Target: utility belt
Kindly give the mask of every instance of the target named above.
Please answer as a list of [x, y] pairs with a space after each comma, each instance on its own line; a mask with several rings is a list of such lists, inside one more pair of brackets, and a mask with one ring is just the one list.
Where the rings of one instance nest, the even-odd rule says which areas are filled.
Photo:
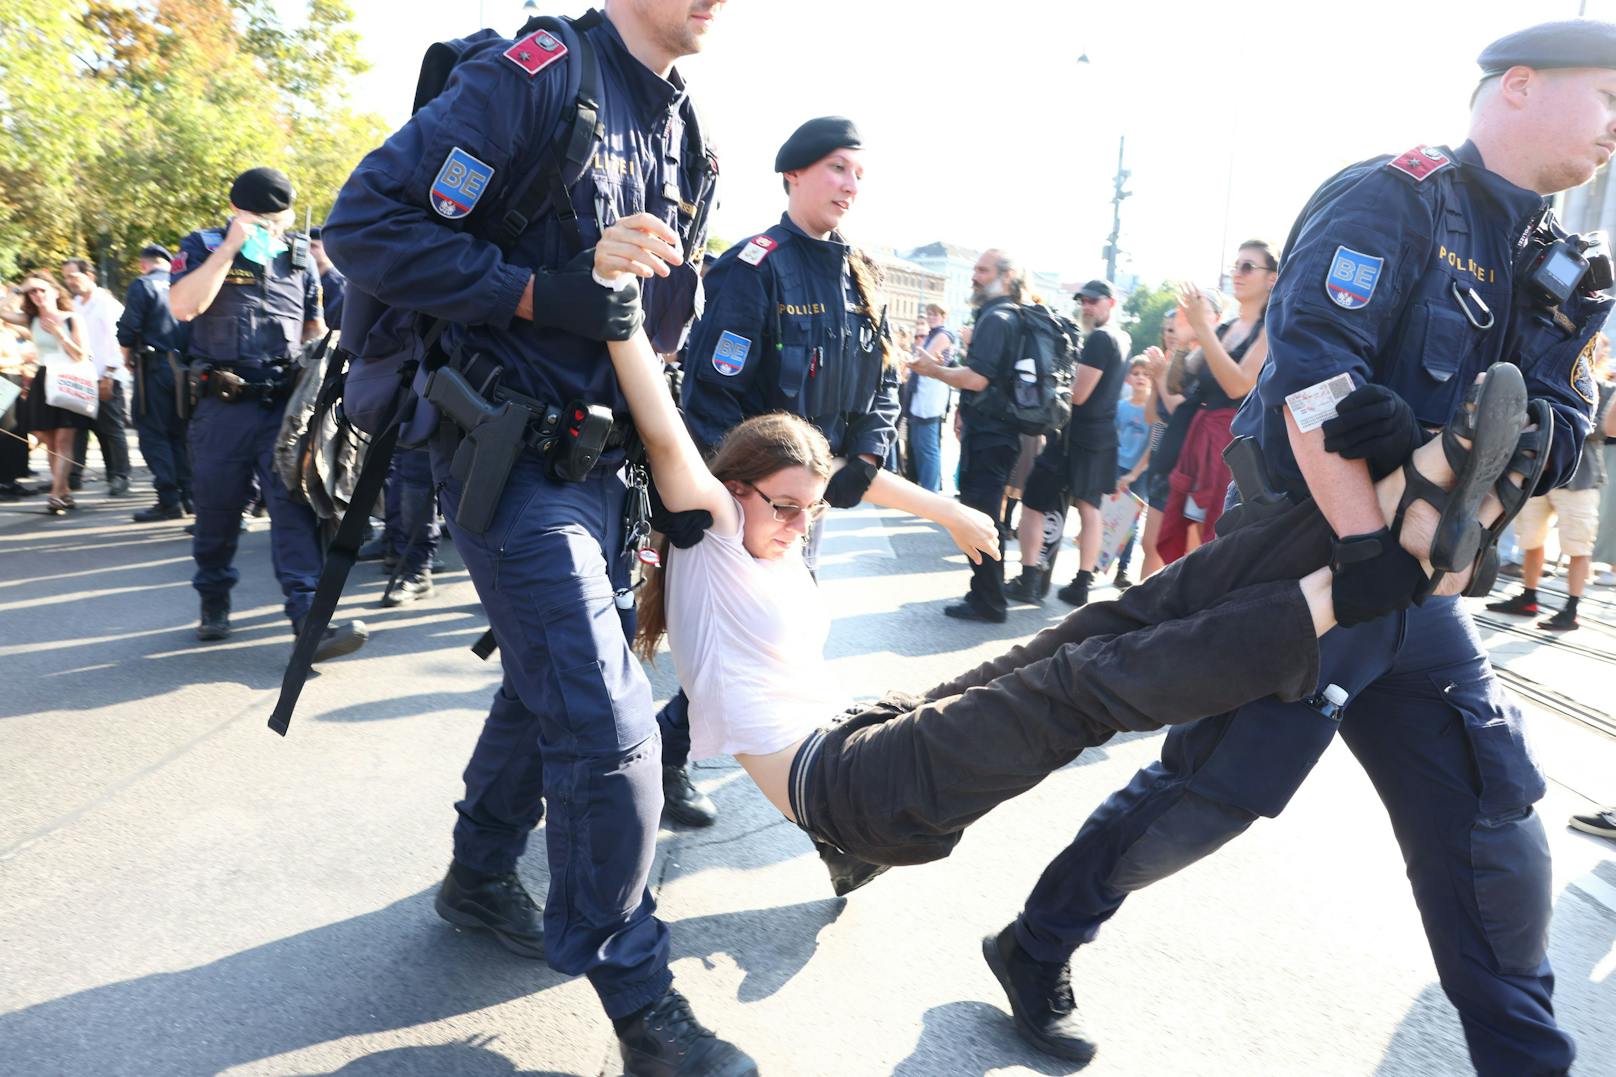
[[202, 358], [194, 358], [187, 362], [177, 361], [177, 353], [169, 353], [176, 377], [176, 405], [181, 419], [189, 419], [203, 399], [213, 398], [227, 404], [256, 403], [267, 409], [283, 403], [289, 398], [295, 382], [290, 360], [281, 365], [257, 365], [250, 367], [232, 367]]
[[603, 454], [628, 446], [633, 456], [639, 446], [629, 416], [616, 416], [609, 408], [579, 400], [564, 404], [544, 402], [499, 385], [502, 369], [475, 356], [468, 361], [450, 361], [427, 374], [422, 395], [458, 430], [450, 471], [462, 487], [455, 523], [472, 532], [482, 534], [491, 523], [517, 457], [528, 452], [546, 460], [549, 474], [560, 481], [582, 482], [599, 463]]

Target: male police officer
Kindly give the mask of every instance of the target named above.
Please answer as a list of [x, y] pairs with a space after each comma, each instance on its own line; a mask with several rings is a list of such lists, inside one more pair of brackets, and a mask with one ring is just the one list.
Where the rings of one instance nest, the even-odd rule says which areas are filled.
[[136, 427], [141, 453], [151, 471], [157, 498], [156, 504], [132, 514], [136, 523], [179, 519], [191, 510], [192, 490], [191, 466], [186, 441], [186, 424], [178, 414], [170, 355], [184, 353], [188, 335], [186, 328], [173, 317], [169, 304], [171, 254], [164, 246], [148, 245], [139, 252], [140, 276], [129, 284], [117, 328], [118, 341], [136, 380]]
[[[839, 471], [825, 492], [828, 503], [845, 509], [859, 503], [896, 436], [897, 388], [895, 365], [886, 359], [887, 329], [868, 265], [837, 230], [856, 200], [863, 176], [862, 139], [851, 119], [829, 115], [806, 121], [778, 148], [775, 164], [789, 199], [779, 224], [724, 252], [704, 278], [708, 305], [690, 337], [683, 381], [685, 418], [696, 443], [710, 450], [741, 420], [776, 410], [801, 415], [825, 434], [833, 452], [856, 463]], [[717, 808], [691, 784], [685, 766], [690, 751], [688, 701], [681, 690], [658, 716], [664, 740], [664, 792], [668, 815], [689, 825], [711, 825]], [[811, 531], [807, 557], [814, 564], [822, 528]]]
[[[174, 317], [190, 324], [189, 356], [195, 401], [189, 428], [189, 444], [195, 476], [194, 585], [202, 597], [198, 639], [212, 641], [229, 637], [230, 592], [240, 576], [233, 562], [254, 475], [270, 512], [272, 563], [285, 597], [285, 612], [297, 629], [311, 606], [322, 562], [317, 520], [309, 506], [293, 500], [273, 468], [273, 450], [293, 378], [289, 369], [304, 341], [323, 332], [317, 278], [307, 260], [306, 237], [287, 235], [294, 193], [289, 179], [278, 170], [261, 166], [241, 173], [230, 187], [231, 219], [226, 227], [188, 233], [170, 267], [169, 303]], [[363, 645], [369, 634], [361, 621], [330, 627], [316, 657], [322, 660], [349, 653]]]
[[[452, 863], [436, 900], [438, 912], [456, 925], [489, 929], [506, 948], [589, 978], [616, 1030], [629, 1074], [755, 1074], [750, 1058], [701, 1027], [671, 983], [668, 930], [656, 917], [647, 884], [662, 803], [660, 749], [648, 682], [624, 635], [632, 617], [625, 511], [630, 496], [615, 424], [597, 462], [581, 448], [602, 407], [621, 417], [627, 410], [602, 341], [628, 339], [640, 323], [635, 289], [614, 292], [593, 283], [593, 249], [650, 280], [643, 306], [658, 351], [673, 352], [693, 311], [697, 273], [676, 244], [700, 245], [698, 207], [711, 192], [689, 187], [688, 105], [674, 61], [697, 51], [723, 0], [611, 0], [576, 23], [574, 47], [543, 28], [518, 39], [471, 41], [443, 91], [358, 166], [338, 197], [321, 237], [350, 282], [349, 321], [357, 288], [387, 303], [451, 322], [442, 339], [448, 363], [434, 372], [434, 386], [471, 385], [477, 395], [533, 413], [531, 444], [539, 445], [540, 417], [560, 406], [569, 420], [548, 458], [536, 448], [517, 455], [492, 496], [476, 462], [459, 478], [449, 468], [463, 430], [445, 420], [433, 442], [433, 465], [455, 542], [488, 614], [506, 674], [466, 772]], [[560, 205], [547, 204], [504, 249], [495, 241], [527, 182], [555, 162], [563, 110], [578, 104], [565, 90], [587, 47], [599, 73], [598, 131], [593, 162]], [[540, 812], [548, 800], [547, 840], [551, 884], [542, 925], [514, 870]], [[461, 515], [489, 495], [490, 519]], [[364, 356], [386, 319], [354, 346]]]
[[341, 326], [346, 279], [331, 261], [325, 251], [321, 228], [316, 227], [309, 230], [309, 252], [318, 271], [321, 289], [323, 318], [328, 328], [337, 329]]
[[[1344, 719], [1271, 699], [1173, 730], [1161, 757], [1093, 813], [1070, 847], [1046, 869], [1017, 921], [985, 943], [1023, 1035], [1048, 1052], [1080, 1060], [1090, 1055], [1064, 965], [1134, 891], [1188, 865], [1284, 807], [1337, 730], [1368, 772], [1391, 817], [1444, 989], [1458, 1010], [1475, 1068], [1485, 1074], [1564, 1073], [1574, 1057], [1573, 1043], [1554, 1023], [1546, 942], [1552, 897], [1546, 839], [1532, 807], [1545, 785], [1523, 742], [1520, 713], [1500, 692], [1467, 616], [1453, 597], [1408, 606], [1420, 571], [1384, 529], [1370, 486], [1452, 413], [1477, 373], [1498, 360], [1519, 364], [1533, 396], [1548, 399], [1554, 420], [1537, 447], [1549, 455], [1539, 491], [1562, 484], [1572, 473], [1595, 399], [1586, 360], [1607, 307], [1594, 276], [1543, 277], [1544, 257], [1557, 257], [1544, 196], [1586, 182], [1616, 149], [1616, 25], [1579, 20], [1524, 30], [1485, 49], [1468, 141], [1455, 149], [1425, 147], [1352, 166], [1320, 188], [1293, 229], [1268, 315], [1271, 357], [1235, 428], [1258, 439], [1270, 473], [1290, 496], [1312, 495], [1336, 534], [1334, 598], [1341, 626], [1321, 641], [1321, 686], [1334, 682], [1351, 695]], [[1344, 375], [1356, 388], [1319, 429], [1305, 390]]]

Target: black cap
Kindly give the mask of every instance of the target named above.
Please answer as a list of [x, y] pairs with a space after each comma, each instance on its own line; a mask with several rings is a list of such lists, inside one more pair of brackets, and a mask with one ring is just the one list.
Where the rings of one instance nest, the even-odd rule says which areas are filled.
[[155, 244], [151, 244], [142, 248], [139, 253], [139, 258], [167, 261], [172, 261], [172, 255], [165, 247]]
[[290, 179], [281, 171], [266, 167], [259, 167], [243, 172], [233, 181], [229, 196], [231, 204], [250, 213], [275, 213], [289, 209], [295, 196]]
[[801, 169], [813, 164], [839, 148], [859, 149], [863, 146], [862, 139], [852, 121], [844, 117], [828, 116], [812, 119], [802, 124], [779, 149], [775, 161], [774, 170], [779, 173]]
[[321, 238], [322, 230], [320, 226], [313, 226], [308, 231], [308, 238], [312, 241], [319, 241]]
[[1487, 46], [1477, 58], [1485, 78], [1498, 75], [1517, 65], [1540, 69], [1571, 68], [1616, 68], [1616, 23], [1578, 18], [1543, 23], [1508, 35]]
[[1094, 279], [1084, 284], [1075, 294], [1075, 298], [1114, 298], [1114, 292], [1110, 283], [1102, 279]]

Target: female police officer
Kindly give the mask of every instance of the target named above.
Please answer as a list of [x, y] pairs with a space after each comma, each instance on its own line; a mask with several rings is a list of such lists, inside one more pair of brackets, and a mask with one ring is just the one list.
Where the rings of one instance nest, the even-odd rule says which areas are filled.
[[[895, 437], [898, 413], [896, 359], [883, 309], [877, 305], [875, 269], [867, 257], [847, 242], [837, 229], [856, 200], [863, 180], [862, 140], [853, 122], [831, 115], [805, 121], [779, 149], [775, 162], [789, 200], [779, 223], [726, 251], [706, 275], [707, 304], [687, 346], [683, 401], [686, 421], [698, 446], [711, 449], [743, 418], [784, 410], [805, 418], [825, 434], [833, 453], [850, 461], [830, 482], [824, 497], [831, 506], [845, 509], [860, 503]], [[712, 804], [691, 787], [683, 766], [689, 752], [687, 701], [681, 692], [659, 716], [664, 742], [664, 796], [670, 814], [684, 822], [704, 826], [714, 819]], [[952, 532], [963, 550], [974, 549], [963, 518], [933, 518]], [[807, 560], [814, 565], [820, 531], [810, 533]], [[909, 512], [920, 506], [893, 505]]]

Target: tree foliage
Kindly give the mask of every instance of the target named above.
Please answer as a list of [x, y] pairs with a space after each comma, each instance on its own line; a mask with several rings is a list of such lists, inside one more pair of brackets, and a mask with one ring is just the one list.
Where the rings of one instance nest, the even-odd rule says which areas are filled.
[[1162, 326], [1166, 313], [1177, 305], [1177, 289], [1169, 283], [1163, 283], [1152, 288], [1142, 284], [1131, 293], [1122, 307], [1128, 316], [1125, 326], [1132, 343], [1132, 354], [1139, 355], [1147, 347], [1160, 344]]
[[107, 270], [126, 269], [138, 248], [152, 241], [173, 245], [187, 232], [223, 219], [230, 180], [244, 169], [267, 164], [287, 171], [300, 195], [298, 209], [310, 208], [320, 221], [349, 171], [387, 132], [379, 116], [354, 114], [347, 98], [352, 79], [365, 70], [348, 0], [307, 0], [306, 24], [293, 31], [281, 26], [271, 0], [90, 0], [82, 5], [51, 0], [7, 0], [0, 18], [0, 277], [24, 267], [89, 253]]

